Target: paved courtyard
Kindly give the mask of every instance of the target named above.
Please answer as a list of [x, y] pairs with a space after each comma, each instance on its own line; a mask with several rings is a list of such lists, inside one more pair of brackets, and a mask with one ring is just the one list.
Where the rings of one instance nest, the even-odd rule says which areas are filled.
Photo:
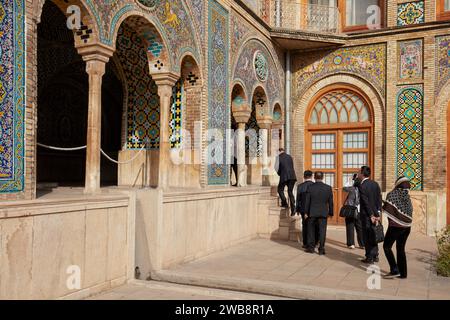
[[[367, 285], [368, 274], [366, 266], [359, 261], [363, 256], [363, 250], [359, 249], [349, 250], [345, 244], [345, 229], [335, 227], [329, 228], [325, 256], [305, 253], [298, 242], [284, 242], [258, 239], [247, 242], [189, 263], [156, 273], [153, 278], [163, 281], [182, 283], [186, 284], [260, 293], [287, 297], [313, 299], [317, 298], [334, 299], [371, 299], [375, 298], [396, 299], [450, 299], [450, 278], [438, 277], [432, 264], [437, 250], [434, 238], [418, 235], [411, 236], [407, 244], [408, 268], [408, 279], [381, 280], [381, 289], [369, 289]], [[381, 275], [389, 271], [388, 264], [383, 252], [380, 252], [380, 263]]]
[[89, 298], [89, 300], [267, 300], [278, 299], [280, 298], [271, 296], [216, 289], [174, 284], [161, 282], [149, 281], [132, 281], [131, 283], [98, 295]]

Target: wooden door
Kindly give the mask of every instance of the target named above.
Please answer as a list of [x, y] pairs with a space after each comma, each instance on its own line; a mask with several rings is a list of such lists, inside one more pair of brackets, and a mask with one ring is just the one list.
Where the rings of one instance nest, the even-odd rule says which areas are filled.
[[336, 224], [344, 224], [345, 220], [339, 217], [339, 212], [347, 196], [343, 189], [344, 186], [352, 184], [353, 175], [358, 172], [362, 165], [370, 165], [372, 156], [370, 150], [370, 129], [365, 128], [359, 129], [317, 130], [309, 131], [309, 151], [306, 158], [306, 166], [313, 171], [320, 171], [324, 172], [324, 182], [333, 188], [334, 206], [334, 216], [330, 222]]

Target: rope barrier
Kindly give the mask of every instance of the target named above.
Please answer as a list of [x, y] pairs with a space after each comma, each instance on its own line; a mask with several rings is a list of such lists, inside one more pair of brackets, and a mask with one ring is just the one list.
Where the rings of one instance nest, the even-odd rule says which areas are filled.
[[[37, 143], [38, 146], [52, 150], [61, 151], [77, 151], [82, 150], [87, 148], [87, 146], [76, 147], [72, 148], [64, 148], [46, 145], [45, 144]], [[145, 148], [145, 144], [134, 157], [129, 160], [121, 162], [117, 161], [113, 159], [109, 156], [101, 149], [100, 150], [102, 155], [104, 156], [110, 161], [116, 164], [127, 164], [133, 162], [140, 154]]]
[[88, 148], [85, 146], [70, 148], [63, 148], [51, 146], [45, 145], [46, 144], [37, 143], [38, 146], [46, 148], [51, 150], [62, 151], [77, 151], [82, 150]]
[[116, 164], [127, 164], [133, 162], [140, 154], [145, 148], [145, 144], [134, 157], [129, 160], [120, 162], [113, 159], [109, 156], [101, 149], [100, 150], [103, 156], [104, 156], [110, 161]]

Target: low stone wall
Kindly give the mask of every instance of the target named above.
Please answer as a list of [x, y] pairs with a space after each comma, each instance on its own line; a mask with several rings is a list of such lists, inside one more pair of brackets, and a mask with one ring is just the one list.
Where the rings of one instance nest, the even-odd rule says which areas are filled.
[[[258, 213], [260, 208], [259, 201], [270, 197], [270, 188], [258, 187], [249, 187], [245, 188], [222, 188], [192, 191], [171, 191], [163, 193], [160, 189], [137, 192], [137, 234], [136, 263], [144, 277], [148, 277], [151, 270], [157, 270], [169, 268], [174, 265], [196, 259], [221, 250], [241, 242], [249, 240], [258, 236]], [[269, 212], [267, 207], [264, 212]]]
[[[122, 284], [132, 277], [134, 265], [134, 201], [126, 195], [111, 196], [92, 198], [71, 198], [0, 203], [0, 299], [35, 299], [82, 298]], [[76, 274], [80, 275], [80, 288], [75, 288], [66, 284], [76, 285]]]

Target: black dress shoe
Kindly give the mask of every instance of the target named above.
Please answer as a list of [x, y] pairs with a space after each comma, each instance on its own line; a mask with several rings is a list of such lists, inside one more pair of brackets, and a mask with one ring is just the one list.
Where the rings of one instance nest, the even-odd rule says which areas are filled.
[[307, 249], [308, 248], [307, 245], [302, 245], [303, 250], [304, 249]]
[[304, 251], [307, 253], [311, 253], [311, 254], [315, 253], [314, 249], [308, 248]]
[[325, 250], [319, 250], [319, 255], [325, 255]]
[[362, 263], [369, 264], [374, 264], [374, 260], [372, 259], [364, 258], [366, 259], [361, 260]]

